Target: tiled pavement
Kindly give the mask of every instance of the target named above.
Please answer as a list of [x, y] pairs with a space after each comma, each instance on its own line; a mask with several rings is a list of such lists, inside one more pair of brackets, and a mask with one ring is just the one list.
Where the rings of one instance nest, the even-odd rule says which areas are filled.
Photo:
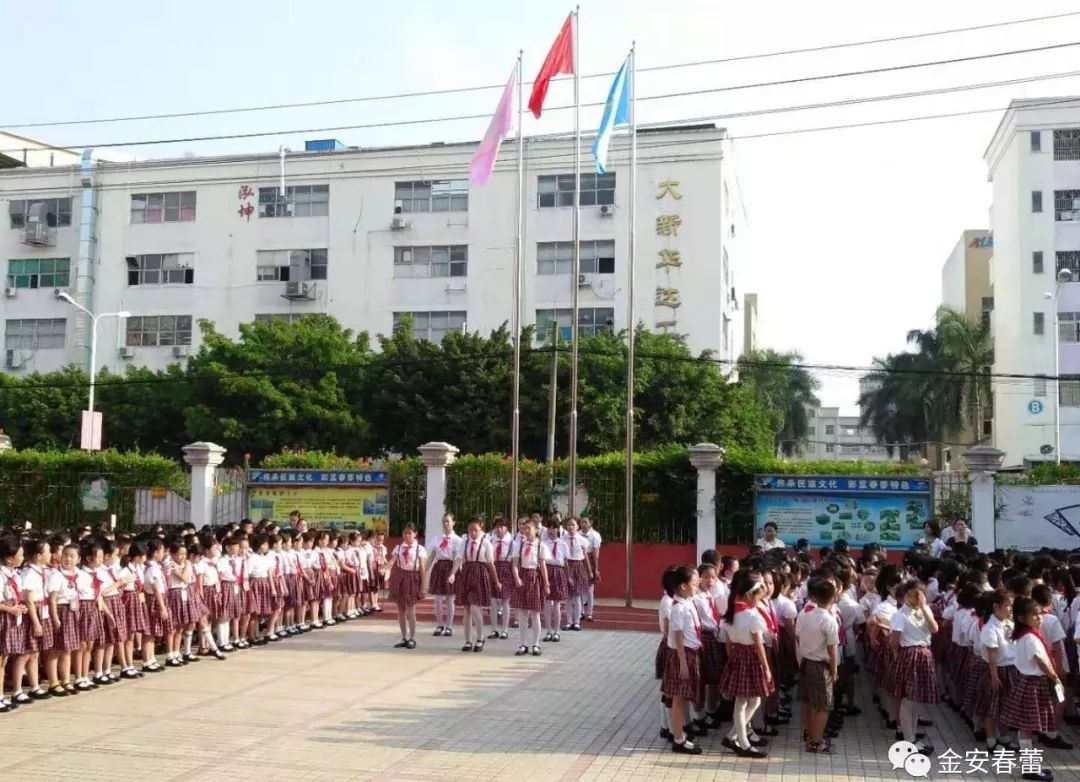
[[[193, 666], [68, 699], [37, 704], [0, 717], [0, 779], [97, 781], [122, 779], [185, 780], [289, 780], [293, 782], [364, 780], [771, 780], [814, 782], [836, 779], [906, 779], [885, 760], [890, 738], [870, 715], [850, 720], [832, 758], [802, 753], [797, 725], [785, 729], [766, 761], [739, 760], [719, 748], [719, 737], [704, 739], [705, 754], [697, 757], [675, 756], [656, 737], [657, 685], [651, 673], [656, 634], [588, 630], [563, 634], [563, 643], [545, 645], [542, 658], [514, 658], [515, 641], [490, 642], [484, 654], [462, 654], [460, 631], [450, 640], [421, 635], [419, 648], [409, 652], [390, 649], [397, 636], [391, 623], [363, 620], [236, 656], [222, 664], [208, 659]], [[939, 752], [950, 746], [962, 755], [970, 745], [957, 718], [936, 710], [930, 736]], [[1080, 780], [1080, 753], [1047, 753], [1060, 780]]]

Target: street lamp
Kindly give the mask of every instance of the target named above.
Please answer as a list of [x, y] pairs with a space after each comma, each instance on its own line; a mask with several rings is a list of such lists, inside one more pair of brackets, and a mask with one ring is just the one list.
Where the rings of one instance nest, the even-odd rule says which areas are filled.
[[1054, 407], [1055, 442], [1054, 443], [1055, 463], [1061, 465], [1061, 431], [1060, 408], [1061, 404], [1060, 385], [1060, 324], [1059, 301], [1061, 285], [1073, 282], [1073, 272], [1068, 268], [1062, 268], [1057, 272], [1055, 292], [1052, 294], [1048, 292], [1044, 294], [1045, 299], [1053, 301], [1054, 316], [1053, 350], [1056, 397]]
[[57, 290], [55, 294], [56, 298], [73, 306], [90, 317], [92, 323], [90, 349], [89, 388], [88, 410], [92, 419], [94, 410], [95, 394], [97, 338], [97, 325], [100, 318], [114, 317], [121, 319], [130, 317], [132, 313], [125, 311], [95, 314], [80, 304], [66, 291]]

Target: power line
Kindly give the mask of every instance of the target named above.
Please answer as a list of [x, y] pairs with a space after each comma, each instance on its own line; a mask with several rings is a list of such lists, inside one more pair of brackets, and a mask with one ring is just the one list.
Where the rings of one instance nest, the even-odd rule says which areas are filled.
[[[426, 97], [502, 89], [504, 83], [451, 88], [323, 100], [165, 113], [54, 121], [18, 123], [0, 123], [0, 127], [11, 129], [54, 127], [196, 117], [314, 107]], [[662, 71], [828, 51], [978, 31], [1078, 16], [1080, 11], [918, 33], [809, 47], [757, 53], [720, 58], [636, 68], [638, 73]], [[614, 76], [614, 71], [581, 75], [582, 80]], [[533, 82], [523, 82], [529, 86]]]
[[[882, 67], [709, 88], [638, 97], [638, 102], [645, 101], [686, 97], [776, 86], [788, 86], [820, 81], [896, 72], [1056, 50], [1078, 46], [1080, 41], [1073, 41], [1028, 48]], [[55, 147], [64, 150], [94, 148], [115, 148], [196, 143], [200, 142], [333, 132], [348, 130], [394, 127], [490, 118], [489, 113], [379, 122], [347, 126], [333, 126], [317, 128], [301, 128], [183, 137], [72, 144]], [[573, 109], [573, 105], [545, 107], [549, 112]], [[22, 152], [23, 148], [8, 148], [0, 151], [11, 154]], [[603, 106], [602, 102], [582, 104], [586, 108]]]

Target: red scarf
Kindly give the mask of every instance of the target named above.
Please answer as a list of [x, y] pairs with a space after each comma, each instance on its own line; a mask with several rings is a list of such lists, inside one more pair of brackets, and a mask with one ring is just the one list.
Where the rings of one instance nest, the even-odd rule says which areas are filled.
[[804, 613], [811, 613], [815, 608], [815, 604], [811, 603], [808, 603], [803, 610]]
[[1054, 658], [1049, 645], [1045, 637], [1040, 629], [1033, 629], [1030, 632], [1038, 638], [1042, 645], [1047, 655], [1047, 660], [1052, 667], [1053, 665]]
[[717, 625], [719, 626], [721, 622], [721, 617], [715, 605], [714, 598], [710, 593], [707, 598], [710, 609], [710, 613]]
[[734, 611], [736, 614], [743, 611], [747, 611], [752, 610], [752, 606], [744, 601], [736, 600], [734, 606]]
[[22, 596], [18, 581], [13, 572], [11, 575], [7, 575], [6, 578], [13, 592], [16, 604], [22, 604]]
[[501, 561], [502, 557], [501, 556], [503, 543], [500, 539], [497, 543], [495, 554], [496, 561]]
[[445, 551], [449, 545], [450, 540], [445, 534], [439, 544], [439, 550]]
[[771, 605], [766, 608], [759, 603], [757, 609], [759, 613], [765, 620], [768, 632], [774, 637], [777, 635], [778, 625], [777, 619]]

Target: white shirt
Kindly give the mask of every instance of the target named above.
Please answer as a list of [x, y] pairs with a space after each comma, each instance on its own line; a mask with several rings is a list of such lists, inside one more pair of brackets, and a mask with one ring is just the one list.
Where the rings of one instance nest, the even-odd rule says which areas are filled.
[[193, 565], [193, 569], [197, 577], [201, 579], [202, 585], [206, 588], [217, 589], [220, 580], [217, 568], [210, 563], [205, 558], [200, 560]]
[[878, 624], [882, 624], [891, 628], [892, 621], [898, 611], [894, 597], [890, 596], [884, 600], [880, 601], [873, 611], [872, 616]]
[[664, 624], [670, 617], [671, 608], [674, 602], [673, 598], [665, 593], [659, 603], [658, 613], [659, 623], [659, 628], [661, 633], [665, 632]]
[[767, 625], [764, 617], [755, 609], [736, 611], [732, 624], [727, 629], [727, 635], [733, 643], [748, 645], [754, 644], [753, 634], [757, 632], [763, 639], [767, 632]]
[[[694, 606], [698, 613], [701, 625], [704, 630], [714, 633], [716, 633], [719, 625], [722, 621], [722, 614], [716, 605], [715, 600], [710, 593], [698, 591], [692, 599]], [[714, 616], [714, 609], [716, 612]]]
[[238, 558], [234, 563], [233, 558], [223, 555], [218, 558], [215, 563], [219, 576], [220, 582], [228, 582], [232, 583], [236, 582], [239, 576], [240, 564]]
[[881, 602], [881, 596], [875, 592], [870, 592], [863, 596], [859, 601], [859, 605], [863, 612], [864, 617], [869, 617], [873, 615], [877, 607]]
[[980, 620], [977, 615], [970, 624], [968, 631], [969, 640], [974, 653], [985, 662], [989, 660], [988, 659], [985, 648], [982, 644], [981, 635]]
[[839, 613], [844, 626], [846, 643], [844, 649], [845, 654], [849, 656], [853, 655], [856, 649], [855, 626], [866, 622], [866, 618], [861, 607], [846, 591], [841, 597], [836, 607]]
[[804, 659], [827, 662], [829, 658], [828, 647], [839, 645], [839, 625], [830, 611], [823, 610], [811, 601], [798, 615], [795, 626], [796, 644], [796, 656], [800, 661]]
[[564, 566], [567, 558], [567, 545], [565, 541], [558, 539], [552, 539], [544, 544], [546, 551], [548, 564], [552, 566], [560, 567]]
[[11, 604], [23, 602], [24, 596], [22, 592], [21, 579], [17, 572], [11, 569], [4, 567], [0, 567], [0, 603], [7, 603]]
[[589, 553], [598, 554], [602, 544], [602, 538], [595, 528], [591, 528], [588, 532], [582, 533], [589, 540]]
[[940, 538], [935, 538], [931, 543], [925, 536], [918, 541], [919, 543], [927, 546], [930, 554], [936, 557], [940, 557], [941, 553], [947, 550], [948, 548], [947, 544]]
[[921, 611], [916, 611], [906, 605], [896, 612], [892, 619], [890, 626], [892, 631], [900, 631], [901, 635], [900, 640], [901, 647], [924, 646], [929, 646], [932, 633], [929, 628], [926, 618]]
[[[1042, 632], [1046, 640], [1052, 651], [1055, 644], [1063, 641], [1067, 637], [1063, 627], [1057, 617], [1052, 613], [1044, 613], [1042, 616]], [[1068, 659], [1063, 650], [1062, 656], [1063, 666], [1063, 672], [1068, 672]]]
[[774, 601], [774, 606], [777, 616], [778, 622], [781, 627], [789, 621], [797, 621], [798, 611], [793, 600], [785, 595], [781, 594]]
[[148, 594], [159, 593], [163, 593], [165, 589], [165, 577], [162, 564], [151, 560], [146, 564], [144, 574], [145, 578], [144, 585], [144, 591]]
[[530, 542], [523, 540], [515, 543], [513, 555], [515, 559], [520, 558], [519, 567], [525, 569], [537, 569], [541, 560], [546, 562], [550, 556], [550, 549], [538, 540]]
[[669, 648], [673, 650], [677, 648], [676, 633], [680, 631], [683, 633], [683, 643], [685, 648], [691, 650], [700, 648], [702, 644], [700, 636], [701, 623], [698, 614], [691, 601], [680, 598], [674, 598], [669, 619], [668, 644]]
[[567, 560], [580, 561], [585, 560], [589, 549], [589, 542], [587, 538], [579, 533], [572, 535], [567, 535], [564, 541], [568, 549]]
[[1035, 661], [1037, 657], [1042, 658], [1045, 663], [1052, 668], [1052, 663], [1048, 656], [1041, 640], [1032, 632], [1026, 632], [1020, 640], [1015, 642], [1015, 649], [1016, 653], [1015, 664], [1018, 672], [1023, 675], [1034, 676], [1045, 676], [1045, 674]]
[[119, 571], [126, 581], [124, 592], [135, 592], [139, 586], [140, 588], [144, 578], [145, 565], [137, 565], [130, 562]]
[[100, 586], [95, 589], [94, 572], [92, 569], [80, 568], [80, 573], [82, 577], [78, 578], [77, 588], [80, 601], [91, 601], [96, 600], [99, 596]]
[[973, 610], [959, 607], [958, 605], [953, 623], [953, 639], [954, 644], [967, 647], [971, 647], [971, 640], [969, 634], [970, 625], [975, 620]]
[[1011, 638], [1014, 624], [1011, 618], [1001, 621], [995, 616], [991, 616], [984, 625], [981, 632], [981, 644], [984, 649], [995, 649], [997, 653], [997, 668], [1015, 664], [1015, 649]]
[[506, 532], [501, 538], [492, 534], [489, 537], [489, 541], [492, 547], [493, 555], [493, 561], [510, 561], [514, 538], [510, 533]]
[[461, 538], [455, 532], [448, 535], [442, 534], [437, 536], [428, 547], [428, 555], [436, 561], [452, 561], [455, 556], [456, 546]]
[[17, 574], [17, 579], [24, 599], [28, 597], [34, 602], [42, 602], [46, 596], [47, 573], [45, 568], [26, 564]]
[[56, 593], [57, 605], [70, 605], [78, 602], [78, 582], [83, 580], [90, 581], [89, 577], [81, 570], [76, 571], [75, 575], [63, 573], [60, 569], [51, 571], [49, 578], [48, 593]]
[[475, 540], [466, 537], [459, 540], [457, 545], [458, 547], [455, 553], [455, 559], [460, 559], [469, 562], [493, 563], [494, 560], [492, 547], [490, 542], [482, 537]]
[[756, 545], [760, 547], [762, 551], [767, 551], [779, 548], [786, 548], [786, 543], [778, 537], [774, 538], [771, 542], [762, 537], [757, 540]]
[[248, 578], [268, 578], [274, 563], [270, 554], [265, 555], [255, 552], [251, 552], [246, 559], [246, 573]]
[[391, 559], [395, 561], [395, 566], [406, 571], [416, 571], [421, 569], [428, 558], [428, 552], [421, 546], [415, 542], [410, 546], [402, 542], [397, 545], [392, 552]]

